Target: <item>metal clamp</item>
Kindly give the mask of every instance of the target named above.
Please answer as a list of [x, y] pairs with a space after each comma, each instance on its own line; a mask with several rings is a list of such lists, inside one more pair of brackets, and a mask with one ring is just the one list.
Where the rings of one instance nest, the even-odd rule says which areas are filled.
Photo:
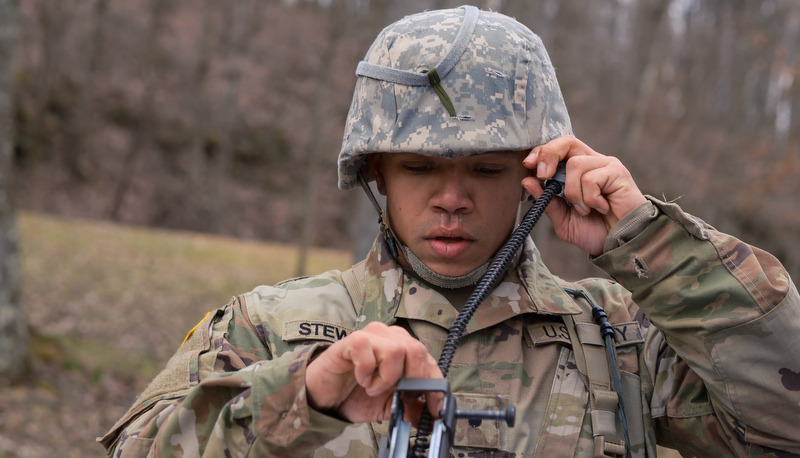
[[435, 421], [431, 435], [430, 443], [427, 458], [446, 458], [454, 441], [456, 420], [460, 418], [471, 419], [485, 419], [499, 421], [504, 421], [512, 428], [515, 423], [515, 406], [509, 406], [505, 411], [481, 410], [457, 410], [455, 396], [450, 392], [449, 381], [445, 379], [434, 379], [406, 378], [399, 381], [393, 398], [389, 429], [389, 435], [382, 437], [379, 454], [379, 458], [407, 458], [409, 448], [411, 424], [403, 420], [404, 408], [403, 393], [412, 393], [440, 392], [444, 393], [443, 407], [440, 412], [440, 419]]

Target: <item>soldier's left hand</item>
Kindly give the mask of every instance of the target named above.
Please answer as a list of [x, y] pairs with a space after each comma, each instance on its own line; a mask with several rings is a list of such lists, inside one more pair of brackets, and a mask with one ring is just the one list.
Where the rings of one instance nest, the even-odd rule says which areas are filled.
[[622, 218], [646, 200], [627, 169], [617, 158], [603, 155], [595, 151], [574, 136], [563, 136], [533, 149], [523, 161], [524, 166], [531, 170], [531, 175], [522, 181], [523, 187], [538, 199], [543, 191], [541, 180], [551, 178], [555, 173], [557, 165], [561, 160], [567, 160], [565, 194], [567, 201], [557, 198], [548, 205], [546, 213], [552, 222], [559, 238], [580, 248], [591, 255], [600, 255], [610, 229]]

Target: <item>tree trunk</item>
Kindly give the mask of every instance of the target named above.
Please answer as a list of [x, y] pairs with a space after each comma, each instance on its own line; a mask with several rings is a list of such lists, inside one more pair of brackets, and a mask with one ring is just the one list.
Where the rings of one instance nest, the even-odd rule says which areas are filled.
[[30, 158], [30, 164], [35, 167], [40, 167], [43, 162], [43, 158], [49, 159], [49, 151], [48, 144], [50, 133], [47, 124], [48, 108], [61, 64], [64, 48], [63, 44], [68, 22], [63, 20], [69, 8], [65, 0], [56, 0], [51, 2], [37, 1], [36, 14], [41, 32], [41, 62], [36, 75], [34, 102], [30, 125], [26, 129], [26, 141]]
[[340, 42], [344, 34], [348, 30], [345, 0], [340, 0], [335, 2], [330, 6], [332, 19], [329, 23], [328, 41], [328, 47], [324, 54], [317, 72], [317, 87], [315, 93], [312, 117], [307, 136], [307, 143], [304, 149], [307, 154], [307, 182], [305, 188], [304, 211], [297, 269], [297, 276], [305, 275], [309, 247], [312, 243], [317, 210], [316, 196], [318, 185], [321, 135], [325, 132], [323, 128], [327, 117], [326, 112], [328, 89], [331, 83], [331, 68]]
[[18, 13], [15, 0], [0, 0], [0, 386], [4, 386], [22, 379], [27, 369], [28, 343], [29, 339], [24, 310], [19, 299], [19, 271], [15, 217], [12, 191], [13, 111], [12, 107], [13, 55]]
[[[353, 242], [353, 259], [357, 262], [366, 257], [370, 250], [378, 232], [378, 215], [371, 202], [363, 191], [357, 188], [348, 192], [356, 194], [355, 202], [354, 218], [349, 228]], [[383, 27], [388, 25], [393, 19], [390, 2], [386, 0], [372, 1], [370, 3], [370, 12], [359, 28], [365, 31], [365, 36], [361, 46], [360, 55], [364, 55], [372, 42]], [[379, 194], [372, 183], [373, 192], [381, 206], [385, 208], [385, 198]], [[409, 10], [397, 12], [398, 17], [411, 13], [410, 8]], [[396, 7], [406, 4], [400, 2], [394, 2]]]
[[79, 94], [73, 116], [71, 116], [67, 142], [71, 146], [60, 153], [63, 157], [64, 164], [72, 176], [78, 180], [84, 182], [89, 178], [84, 169], [85, 158], [91, 157], [92, 131], [99, 124], [97, 115], [94, 108], [95, 86], [100, 73], [106, 35], [104, 30], [107, 17], [108, 7], [110, 0], [95, 0], [92, 10], [91, 31], [85, 44], [88, 57], [86, 70], [79, 90]]
[[123, 160], [108, 209], [108, 217], [112, 220], [120, 222], [125, 198], [136, 176], [136, 168], [139, 157], [144, 155], [153, 148], [156, 111], [155, 103], [158, 80], [161, 64], [161, 52], [159, 48], [159, 38], [163, 29], [168, 2], [164, 0], [150, 0], [150, 22], [144, 44], [143, 93], [138, 120], [131, 144]]
[[202, 19], [201, 35], [198, 39], [197, 61], [195, 63], [191, 81], [191, 107], [194, 125], [190, 150], [189, 179], [189, 193], [188, 200], [195, 213], [203, 217], [194, 219], [194, 223], [198, 229], [210, 230], [209, 223], [210, 201], [206, 184], [207, 168], [206, 149], [209, 141], [211, 125], [211, 117], [209, 113], [211, 104], [208, 99], [208, 85], [209, 75], [212, 63], [212, 48], [214, 0], [204, 0], [197, 6], [201, 9]]
[[24, 145], [24, 164], [29, 166], [33, 173], [27, 178], [41, 184], [33, 189], [33, 194], [27, 198], [38, 208], [42, 208], [51, 197], [50, 183], [48, 179], [53, 170], [54, 140], [57, 136], [51, 105], [58, 92], [58, 85], [65, 53], [64, 38], [71, 21], [71, 11], [67, 0], [35, 1], [35, 13], [41, 35], [40, 49], [41, 61], [35, 73], [33, 100], [29, 121], [21, 125], [17, 134], [18, 144]]
[[644, 10], [639, 19], [640, 23], [639, 50], [636, 57], [634, 75], [642, 75], [633, 110], [625, 113], [626, 117], [623, 123], [623, 143], [622, 147], [625, 157], [633, 157], [635, 149], [639, 143], [643, 131], [648, 105], [652, 99], [655, 88], [660, 55], [657, 51], [659, 44], [657, 38], [667, 12], [667, 3], [658, 1], [638, 5]]
[[240, 85], [250, 37], [253, 31], [250, 27], [253, 23], [251, 16], [253, 12], [253, 0], [238, 0], [233, 3], [230, 36], [227, 48], [228, 60], [225, 82], [226, 87], [224, 97], [220, 108], [219, 131], [219, 147], [213, 171], [211, 203], [211, 210], [215, 221], [218, 226], [214, 229], [221, 230], [221, 225], [226, 223], [224, 185], [233, 159], [233, 133], [240, 115], [239, 102]]

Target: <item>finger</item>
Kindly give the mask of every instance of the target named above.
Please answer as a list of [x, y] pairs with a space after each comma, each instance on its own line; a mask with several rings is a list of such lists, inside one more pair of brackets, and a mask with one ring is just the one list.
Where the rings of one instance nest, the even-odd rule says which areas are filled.
[[396, 327], [389, 327], [381, 324], [381, 327], [368, 325], [364, 330], [370, 337], [369, 345], [376, 361], [369, 383], [364, 385], [365, 390], [369, 396], [377, 396], [392, 389], [403, 375], [406, 357], [405, 339], [412, 339], [404, 329]]
[[[426, 403], [421, 399], [417, 398], [410, 401], [411, 402], [406, 402], [404, 409], [404, 421], [410, 422], [413, 426], [418, 427], [422, 414], [426, 407]], [[429, 411], [434, 419], [439, 418], [438, 410], [435, 412], [431, 412]]]
[[[439, 419], [440, 413], [443, 407], [444, 393], [437, 391], [432, 392], [426, 392], [422, 397], [423, 393], [404, 393], [403, 400], [405, 405], [404, 412], [404, 419], [415, 425], [421, 416], [422, 412], [426, 409], [433, 419]], [[433, 370], [428, 373], [436, 376], [428, 378], [442, 378], [441, 372], [437, 366], [431, 369]]]
[[336, 407], [351, 394], [354, 388], [359, 385], [368, 385], [376, 365], [375, 357], [369, 345], [369, 336], [362, 332], [358, 331], [335, 343], [328, 348], [309, 364], [306, 373], [306, 385], [309, 402], [315, 408], [322, 410], [328, 410]]
[[566, 137], [560, 137], [545, 144], [540, 147], [537, 155], [538, 159], [536, 174], [538, 178], [543, 180], [552, 177], [555, 173], [557, 165], [560, 161], [567, 157], [573, 146], [571, 139], [575, 137], [564, 136]]
[[583, 186], [583, 176], [586, 171], [584, 163], [579, 158], [575, 158], [567, 162], [566, 173], [566, 177], [564, 187], [564, 195], [576, 212], [582, 216], [587, 216], [590, 212], [590, 208], [586, 206], [584, 201]]
[[358, 384], [366, 389], [372, 382], [373, 375], [378, 365], [378, 360], [373, 349], [372, 337], [363, 332], [354, 332], [346, 340], [340, 341], [346, 343], [346, 346], [343, 350], [343, 357], [351, 363], [354, 376]]
[[585, 200], [588, 205], [604, 215], [604, 219], [608, 228], [612, 227], [621, 218], [647, 200], [636, 184], [627, 168], [616, 157], [606, 157], [603, 167], [586, 174], [586, 178], [590, 185], [585, 187]]
[[[444, 393], [440, 392], [428, 392], [426, 395], [426, 401], [427, 409], [433, 418], [439, 418], [439, 413], [441, 410], [443, 405]], [[444, 378], [441, 369], [431, 355], [428, 355], [425, 366], [425, 378]]]
[[537, 200], [540, 197], [543, 191], [542, 181], [536, 177], [530, 176], [523, 179], [521, 183], [524, 189]]
[[[389, 328], [394, 332], [393, 337], [397, 339], [405, 346], [405, 364], [403, 376], [410, 378], [442, 378], [443, 376], [440, 368], [435, 360], [430, 354], [424, 344], [408, 334], [405, 329], [394, 327]], [[415, 405], [414, 409], [421, 411], [427, 403], [429, 411], [434, 418], [438, 418], [443, 398], [443, 393], [439, 392], [430, 392], [425, 394], [426, 402], [423, 403], [418, 396], [411, 396], [403, 400], [410, 407]], [[419, 412], [414, 415], [418, 418]]]
[[569, 136], [564, 136], [551, 141], [541, 146], [538, 152], [538, 162], [536, 170], [536, 176], [543, 180], [551, 177], [555, 174], [558, 163], [576, 154], [574, 151], [577, 147], [576, 141], [575, 137]]
[[[536, 146], [538, 147], [533, 148], [523, 160], [523, 164], [527, 169], [535, 170], [537, 166], [538, 162], [539, 151], [541, 150], [541, 146]], [[535, 176], [535, 173], [531, 175], [531, 176]]]
[[[366, 328], [372, 336], [372, 343], [378, 365], [371, 384], [367, 389], [369, 395], [376, 395], [394, 388], [401, 377], [423, 378], [431, 376], [431, 367], [437, 367], [424, 345], [401, 327], [380, 325]], [[441, 378], [441, 374], [438, 369], [433, 373]]]
[[[552, 222], [556, 225], [567, 218], [570, 208], [566, 200], [557, 198], [552, 200], [545, 209], [545, 213]], [[528, 177], [522, 180], [523, 187], [536, 199], [538, 200], [543, 193], [542, 181], [534, 177]]]
[[574, 157], [600, 155], [587, 145], [575, 137], [570, 135], [566, 135], [550, 141], [533, 149], [524, 162], [525, 166], [529, 168], [536, 168], [536, 176], [540, 179], [545, 179], [550, 178], [555, 174], [558, 163], [563, 160], [567, 160]]
[[[370, 334], [377, 362], [376, 372], [371, 384], [366, 389], [368, 395], [376, 396], [394, 389], [397, 383], [401, 377], [414, 378], [442, 378], [443, 376], [438, 365], [425, 346], [401, 327], [380, 325], [369, 325], [363, 330]], [[437, 392], [426, 393], [426, 402], [422, 402], [418, 396], [408, 395], [403, 399], [407, 406], [407, 412], [415, 411], [420, 412], [426, 404], [434, 418], [438, 418], [443, 400], [443, 393]]]
[[607, 189], [610, 178], [604, 168], [599, 169], [592, 169], [582, 175], [581, 180], [582, 203], [588, 207], [595, 210], [604, 215], [610, 210], [610, 205], [608, 201], [605, 197], [605, 190]]
[[607, 167], [609, 163], [609, 157], [599, 155], [593, 156], [572, 157], [567, 163], [565, 188], [563, 193], [579, 214], [586, 216], [594, 209], [604, 214], [608, 211], [609, 207], [604, 195], [609, 173]]
[[404, 376], [411, 378], [429, 378], [436, 375], [437, 371], [441, 377], [441, 373], [438, 370], [431, 374], [430, 365], [436, 366], [432, 357], [428, 352], [424, 344], [410, 336], [409, 339], [403, 341], [405, 349], [405, 359]]

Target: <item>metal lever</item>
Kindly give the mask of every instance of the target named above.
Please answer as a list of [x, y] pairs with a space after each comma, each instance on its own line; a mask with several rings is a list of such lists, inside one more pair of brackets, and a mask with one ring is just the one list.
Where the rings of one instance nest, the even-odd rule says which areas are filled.
[[403, 420], [404, 410], [403, 393], [444, 392], [443, 406], [440, 412], [440, 419], [434, 422], [427, 458], [446, 458], [454, 441], [456, 420], [460, 418], [469, 419], [505, 420], [509, 426], [513, 427], [515, 423], [515, 406], [510, 406], [504, 411], [480, 410], [457, 410], [455, 396], [450, 392], [449, 381], [445, 379], [430, 379], [406, 378], [399, 381], [393, 399], [389, 430], [389, 435], [382, 438], [379, 454], [379, 458], [407, 458], [409, 447], [411, 424]]

